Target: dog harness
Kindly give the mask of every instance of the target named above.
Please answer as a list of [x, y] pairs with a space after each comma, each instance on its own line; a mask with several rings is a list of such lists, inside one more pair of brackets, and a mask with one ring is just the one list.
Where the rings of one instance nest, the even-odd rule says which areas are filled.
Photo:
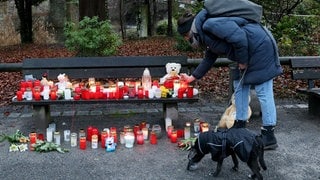
[[250, 156], [253, 144], [256, 140], [255, 141], [256, 134], [252, 132], [245, 128], [231, 128], [225, 130], [216, 132], [210, 131], [199, 134], [198, 143], [201, 153], [206, 154], [210, 152], [212, 156], [212, 160], [217, 161], [222, 159], [227, 156], [226, 151], [228, 147], [232, 148], [235, 153], [236, 153], [240, 160], [247, 162]]

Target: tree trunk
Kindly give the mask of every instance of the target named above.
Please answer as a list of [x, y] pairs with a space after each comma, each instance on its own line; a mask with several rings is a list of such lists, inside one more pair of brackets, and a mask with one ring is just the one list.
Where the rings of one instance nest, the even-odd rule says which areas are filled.
[[19, 28], [21, 38], [21, 42], [22, 44], [27, 43], [31, 43], [33, 42], [32, 23], [32, 1], [28, 0], [15, 0], [15, 4], [18, 12], [18, 14], [20, 21], [20, 30]]
[[99, 20], [105, 20], [106, 18], [105, 4], [105, 0], [79, 0], [79, 13], [80, 21], [86, 16], [92, 18], [93, 16], [97, 16]]
[[123, 10], [124, 5], [124, 1], [122, 0], [120, 0], [119, 7], [119, 13], [120, 25], [121, 35], [124, 40], [126, 37], [126, 33], [124, 25], [124, 8]]
[[172, 7], [173, 5], [172, 0], [169, 0], [167, 1], [168, 5], [168, 24], [167, 35], [171, 37], [173, 36], [173, 32], [172, 28], [173, 30], [172, 17], [172, 13], [173, 7]]
[[66, 1], [64, 0], [50, 0], [49, 3], [50, 7], [49, 16], [49, 23], [52, 24], [55, 32], [55, 39], [60, 43], [64, 42], [64, 37], [63, 30], [66, 17]]

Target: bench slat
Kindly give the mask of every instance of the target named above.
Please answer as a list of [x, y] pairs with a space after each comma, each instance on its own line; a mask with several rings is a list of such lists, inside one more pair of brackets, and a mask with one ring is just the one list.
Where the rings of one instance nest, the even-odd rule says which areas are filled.
[[307, 57], [303, 58], [295, 59], [290, 59], [291, 68], [313, 68], [320, 67], [320, 58], [312, 59], [310, 59]]
[[182, 65], [187, 65], [187, 57], [185, 56], [127, 56], [120, 56], [116, 57], [78, 57], [56, 58], [41, 58], [25, 59], [23, 62], [23, 69], [30, 69], [47, 68], [51, 69], [58, 68], [93, 68], [102, 67], [100, 68], [107, 67], [133, 67], [131, 66], [143, 67], [147, 66], [149, 67], [158, 66], [162, 66], [167, 63], [172, 62], [180, 63]]
[[320, 69], [302, 69], [294, 70], [293, 68], [292, 73], [292, 78], [295, 80], [299, 79], [306, 80], [313, 80], [320, 79]]
[[[104, 78], [106, 79], [111, 78], [141, 78], [145, 67], [135, 67], [125, 68], [127, 67], [120, 68], [116, 68], [108, 67], [110, 68], [103, 67], [105, 68], [95, 68], [87, 69], [89, 68], [81, 69], [76, 69], [78, 68], [73, 69], [67, 68], [69, 69], [43, 69], [45, 68], [40, 69], [24, 70], [23, 73], [25, 75], [32, 74], [34, 78], [39, 79], [40, 79], [43, 74], [43, 73], [47, 73], [48, 77], [48, 79], [56, 79], [59, 74], [62, 73], [66, 73], [66, 76], [67, 74], [69, 78], [79, 79], [77, 78], [89, 78], [87, 77]], [[167, 73], [164, 66], [160, 67], [151, 67], [145, 66], [148, 67], [151, 74], [152, 78], [158, 78], [163, 76]], [[189, 71], [187, 67], [182, 67], [180, 71], [182, 73], [188, 73], [188, 70]]]
[[186, 56], [137, 56], [131, 57], [122, 56], [118, 57], [79, 57], [57, 58], [47, 58], [25, 59], [23, 63], [23, 75], [27, 75], [31, 74], [37, 79], [41, 79], [43, 73], [48, 73], [48, 79], [55, 79], [61, 73], [65, 73], [71, 78], [86, 78], [90, 77], [103, 78], [134, 78], [141, 77], [143, 72], [144, 68], [149, 68], [152, 77], [163, 77], [166, 73], [165, 64], [172, 62], [179, 63], [182, 65], [180, 72], [188, 73], [188, 64]]
[[135, 98], [123, 99], [100, 99], [80, 100], [42, 100], [38, 101], [32, 100], [25, 100], [21, 101], [13, 100], [12, 103], [14, 105], [43, 105], [64, 104], [97, 104], [102, 103], [100, 104], [117, 103], [167, 103], [191, 103], [198, 102], [200, 98], [197, 97], [193, 98], [181, 98], [183, 99], [175, 98], [169, 98], [149, 99], [146, 98], [142, 99]]

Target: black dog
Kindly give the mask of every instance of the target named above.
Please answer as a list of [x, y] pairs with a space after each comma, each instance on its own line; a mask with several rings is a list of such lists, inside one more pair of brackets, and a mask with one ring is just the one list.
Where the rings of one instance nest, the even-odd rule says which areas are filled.
[[214, 132], [215, 131], [211, 131], [200, 133], [194, 145], [191, 149], [188, 156], [189, 162], [186, 170], [194, 170], [197, 168], [197, 164], [206, 154], [211, 153], [211, 159], [217, 162], [216, 170], [213, 174], [213, 176], [218, 176], [219, 172], [220, 173], [223, 161], [227, 156], [231, 155], [234, 165], [233, 170], [237, 171], [239, 162], [238, 163], [237, 155], [241, 161], [246, 162], [253, 174], [248, 176], [249, 178], [262, 180], [263, 178], [260, 172], [260, 165], [265, 171], [267, 168], [264, 161], [264, 148], [261, 135], [259, 136], [245, 128], [232, 128], [227, 130]]

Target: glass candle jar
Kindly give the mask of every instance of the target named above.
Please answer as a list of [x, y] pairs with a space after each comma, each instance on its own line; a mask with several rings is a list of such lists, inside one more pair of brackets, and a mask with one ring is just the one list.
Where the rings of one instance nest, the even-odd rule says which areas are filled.
[[193, 86], [191, 85], [189, 85], [187, 89], [187, 96], [188, 98], [192, 98], [193, 96]]
[[152, 131], [156, 134], [157, 138], [158, 139], [162, 137], [161, 126], [158, 124], [154, 124], [152, 127]]
[[120, 131], [120, 144], [125, 144], [125, 139], [124, 141], [125, 133], [123, 130], [121, 133]]
[[172, 126], [168, 126], [167, 131], [167, 137], [170, 138], [173, 130], [174, 130], [174, 126], [170, 125]]
[[32, 152], [34, 149], [33, 145], [36, 143], [37, 137], [37, 133], [33, 132], [29, 134], [30, 143], [30, 147], [29, 147]]
[[127, 148], [132, 148], [134, 144], [135, 137], [133, 132], [131, 131], [132, 132], [128, 131], [130, 132], [126, 132], [124, 136], [125, 146]]
[[157, 135], [155, 131], [151, 131], [150, 134], [150, 144], [157, 144]]
[[86, 137], [88, 141], [91, 141], [92, 136], [91, 138], [92, 134], [93, 127], [91, 126], [90, 125], [87, 129], [87, 134], [86, 132], [87, 136]]
[[177, 141], [177, 131], [176, 130], [172, 130], [170, 137], [171, 141], [171, 143], [176, 143]]
[[194, 122], [194, 131], [195, 133], [199, 133], [200, 131], [200, 119], [195, 119]]
[[16, 93], [17, 99], [18, 101], [22, 101], [23, 99], [23, 92], [21, 91], [17, 91]]
[[142, 131], [144, 139], [145, 140], [149, 139], [148, 138], [148, 128], [144, 127], [143, 129], [142, 127]]
[[191, 135], [190, 133], [191, 129], [190, 130], [191, 123], [190, 122], [186, 122], [186, 125], [184, 129], [184, 137], [185, 139], [189, 139]]
[[134, 98], [136, 93], [135, 92], [135, 86], [133, 85], [129, 85], [128, 90], [128, 95], [130, 98]]
[[46, 138], [47, 142], [52, 142], [53, 138], [53, 129], [50, 127], [49, 126], [46, 130]]
[[70, 140], [71, 147], [76, 147], [77, 145], [77, 133], [71, 133], [71, 137]]
[[61, 143], [60, 139], [61, 140], [60, 132], [59, 131], [55, 131], [54, 134], [54, 143], [58, 145], [62, 144]]
[[70, 141], [70, 130], [64, 130], [64, 141], [66, 142]]
[[27, 100], [32, 100], [32, 92], [31, 88], [26, 88], [26, 91], [24, 92], [24, 96], [26, 99]]
[[93, 136], [92, 134], [91, 147], [93, 149], [97, 149], [98, 147], [98, 135], [94, 134]]
[[110, 127], [110, 136], [114, 138], [114, 143], [118, 143], [118, 140], [117, 131], [116, 127]]
[[143, 133], [140, 129], [138, 132], [137, 130], [136, 140], [137, 138], [137, 144], [141, 145], [144, 144], [144, 138]]
[[100, 137], [101, 135], [101, 147], [104, 148], [105, 148], [105, 143], [106, 139], [108, 136], [108, 135], [107, 131], [104, 130], [102, 131]]
[[86, 137], [80, 137], [79, 144], [79, 146], [81, 150], [85, 150], [86, 148]]
[[86, 137], [86, 134], [84, 129], [80, 129], [79, 132], [79, 140], [80, 138], [81, 137]]

